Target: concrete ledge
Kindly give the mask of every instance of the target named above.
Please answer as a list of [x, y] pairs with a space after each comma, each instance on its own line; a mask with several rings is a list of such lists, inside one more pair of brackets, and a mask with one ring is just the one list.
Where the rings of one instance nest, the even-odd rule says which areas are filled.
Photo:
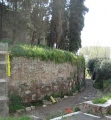
[[102, 104], [95, 104], [91, 101], [87, 101], [83, 103], [86, 103], [92, 105], [103, 107], [107, 107], [111, 105], [111, 99], [109, 99], [106, 103]]
[[107, 114], [111, 109], [111, 99], [106, 102], [107, 103], [101, 104], [93, 104], [93, 102], [91, 101], [87, 101], [79, 104], [79, 107], [82, 112], [89, 113], [96, 115], [102, 115], [103, 116]]

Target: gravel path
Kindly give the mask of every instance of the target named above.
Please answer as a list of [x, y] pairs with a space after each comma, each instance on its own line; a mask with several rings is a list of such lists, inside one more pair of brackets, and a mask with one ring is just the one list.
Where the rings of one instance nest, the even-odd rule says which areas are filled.
[[61, 114], [65, 112], [65, 108], [69, 108], [73, 109], [76, 105], [82, 102], [94, 99], [97, 95], [97, 91], [94, 87], [93, 89], [93, 81], [91, 80], [86, 80], [86, 84], [85, 89], [81, 92], [80, 92], [73, 96], [69, 97], [65, 99], [60, 102], [58, 102], [55, 104], [49, 105], [45, 107], [39, 106], [41, 107], [37, 107], [33, 114], [36, 115], [37, 111], [40, 115], [41, 113], [45, 118], [49, 117], [47, 118], [51, 117], [50, 118], [57, 115], [58, 116], [63, 115]]

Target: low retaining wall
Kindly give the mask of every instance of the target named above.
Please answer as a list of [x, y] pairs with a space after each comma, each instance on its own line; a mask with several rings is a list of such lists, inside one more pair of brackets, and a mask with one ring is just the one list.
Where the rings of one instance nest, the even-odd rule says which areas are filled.
[[57, 94], [63, 93], [64, 94], [69, 92], [73, 89], [78, 85], [78, 83], [82, 84], [83, 83], [84, 75], [84, 68], [80, 67], [79, 68], [81, 69], [77, 70], [77, 65], [74, 66], [68, 63], [58, 64], [53, 63], [55, 62], [45, 61], [41, 61], [38, 59], [29, 58], [17, 57], [18, 58], [13, 58], [13, 60], [11, 62], [11, 76], [9, 82], [9, 91], [13, 93], [13, 92], [21, 96], [22, 97], [24, 102], [30, 101], [29, 102], [33, 101], [37, 101], [38, 99], [42, 99], [45, 95]]
[[83, 112], [90, 113], [96, 115], [103, 115], [101, 116], [108, 114], [109, 112], [110, 110], [111, 112], [111, 99], [106, 102], [107, 103], [101, 104], [93, 104], [92, 101], [87, 101], [80, 104], [79, 105], [80, 110]]

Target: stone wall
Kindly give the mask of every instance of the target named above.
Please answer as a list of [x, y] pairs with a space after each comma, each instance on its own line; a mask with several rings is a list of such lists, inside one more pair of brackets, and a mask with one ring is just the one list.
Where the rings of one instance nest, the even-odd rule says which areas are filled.
[[[43, 98], [47, 93], [47, 95], [51, 95], [53, 93], [59, 94], [62, 93], [66, 94], [76, 87], [77, 83], [78, 85], [77, 79], [79, 79], [79, 83], [80, 83], [84, 82], [82, 81], [84, 77], [84, 69], [82, 68], [81, 67], [77, 73], [77, 67], [76, 65], [74, 66], [68, 63], [58, 64], [53, 63], [55, 62], [47, 61], [41, 61], [38, 59], [29, 58], [17, 57], [18, 58], [13, 58], [13, 60], [11, 62], [11, 76], [9, 82], [9, 91], [12, 92], [13, 92], [21, 96], [22, 97], [24, 102], [31, 101], [38, 101], [36, 100]], [[77, 74], [78, 72], [78, 76]]]

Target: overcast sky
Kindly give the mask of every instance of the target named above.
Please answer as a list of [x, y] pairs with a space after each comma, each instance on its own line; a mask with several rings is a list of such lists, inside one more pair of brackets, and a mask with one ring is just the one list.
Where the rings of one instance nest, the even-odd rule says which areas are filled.
[[95, 45], [104, 46], [110, 46], [111, 48], [111, 0], [86, 0], [85, 3], [85, 5], [89, 8], [89, 12], [85, 15], [85, 24], [84, 28], [82, 32], [82, 44], [83, 48], [85, 46], [97, 46]]

